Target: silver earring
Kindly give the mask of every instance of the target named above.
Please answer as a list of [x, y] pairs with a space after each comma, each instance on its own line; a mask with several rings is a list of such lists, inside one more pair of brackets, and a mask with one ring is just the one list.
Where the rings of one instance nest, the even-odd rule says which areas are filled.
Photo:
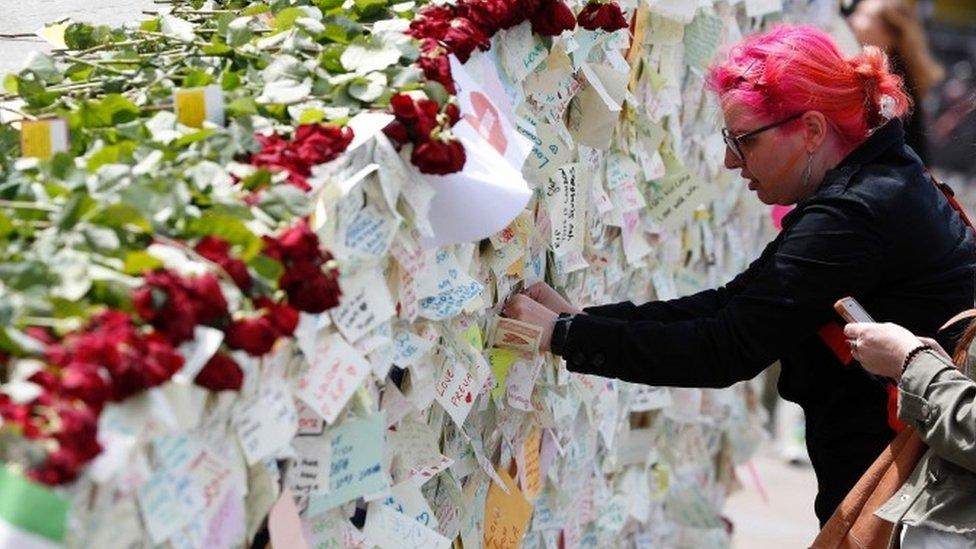
[[813, 153], [808, 153], [808, 161], [804, 170], [802, 178], [802, 184], [804, 187], [809, 184], [812, 172], [812, 165]]

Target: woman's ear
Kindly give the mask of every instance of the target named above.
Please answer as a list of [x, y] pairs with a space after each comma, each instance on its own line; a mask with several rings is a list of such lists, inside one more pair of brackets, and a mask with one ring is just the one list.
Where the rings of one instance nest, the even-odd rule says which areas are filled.
[[818, 150], [826, 139], [829, 126], [825, 117], [820, 111], [807, 111], [800, 119], [803, 126], [803, 130], [806, 142], [805, 147], [808, 153], [812, 154]]

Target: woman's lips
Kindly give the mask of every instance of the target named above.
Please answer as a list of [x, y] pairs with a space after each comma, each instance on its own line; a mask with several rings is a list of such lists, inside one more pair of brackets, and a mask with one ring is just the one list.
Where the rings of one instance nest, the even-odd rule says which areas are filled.
[[748, 185], [749, 190], [754, 191], [758, 188], [758, 184], [756, 180], [754, 180], [750, 179]]

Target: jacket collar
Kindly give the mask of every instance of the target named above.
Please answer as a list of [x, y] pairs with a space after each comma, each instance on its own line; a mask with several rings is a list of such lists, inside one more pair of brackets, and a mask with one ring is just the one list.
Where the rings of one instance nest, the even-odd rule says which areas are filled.
[[893, 147], [904, 145], [905, 132], [901, 119], [895, 118], [885, 124], [871, 133], [868, 138], [851, 152], [834, 168], [827, 171], [817, 192], [812, 196], [798, 203], [796, 207], [783, 218], [782, 223], [784, 229], [793, 224], [806, 204], [820, 195], [828, 188], [837, 185], [845, 185], [861, 166], [872, 162]]

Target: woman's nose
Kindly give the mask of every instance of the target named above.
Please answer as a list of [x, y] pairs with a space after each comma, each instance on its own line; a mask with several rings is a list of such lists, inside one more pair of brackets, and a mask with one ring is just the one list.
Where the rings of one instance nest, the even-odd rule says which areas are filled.
[[727, 169], [735, 169], [744, 166], [744, 163], [733, 153], [731, 149], [727, 145], [725, 152], [724, 164]]

